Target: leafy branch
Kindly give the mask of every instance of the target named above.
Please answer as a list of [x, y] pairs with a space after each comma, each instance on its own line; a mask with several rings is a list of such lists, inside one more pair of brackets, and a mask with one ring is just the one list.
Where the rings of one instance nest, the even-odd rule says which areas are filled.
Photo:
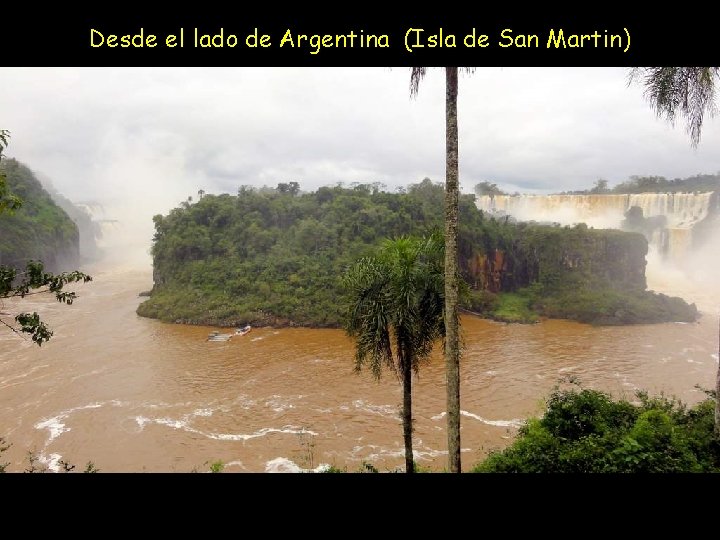
[[[0, 300], [15, 297], [23, 298], [28, 295], [48, 292], [54, 293], [57, 301], [66, 304], [71, 305], [77, 297], [76, 292], [63, 290], [65, 286], [72, 283], [92, 281], [92, 277], [79, 271], [65, 272], [58, 274], [45, 272], [42, 262], [36, 261], [30, 261], [27, 265], [25, 271], [19, 273], [13, 268], [5, 266], [0, 266]], [[30, 334], [32, 341], [40, 345], [44, 342], [49, 340], [53, 333], [41, 320], [37, 312], [31, 313], [20, 313], [13, 319], [20, 325], [19, 329], [1, 319], [0, 322], [15, 332]]]

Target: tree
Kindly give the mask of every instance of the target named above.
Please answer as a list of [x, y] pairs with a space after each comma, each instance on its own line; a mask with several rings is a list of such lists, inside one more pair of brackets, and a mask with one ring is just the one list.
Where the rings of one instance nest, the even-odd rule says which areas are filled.
[[[458, 89], [458, 67], [446, 67], [446, 178], [445, 201], [445, 304], [444, 314], [445, 326], [445, 349], [447, 392], [448, 458], [450, 471], [459, 473], [461, 469], [460, 446], [460, 353], [458, 307], [459, 285], [458, 262], [458, 216], [459, 204], [458, 139], [457, 103]], [[426, 74], [427, 67], [413, 67], [411, 71], [410, 90], [412, 97], [417, 95], [420, 83]], [[475, 68], [462, 68], [471, 73]]]
[[299, 193], [300, 189], [299, 183], [295, 181], [292, 181], [288, 183], [278, 183], [276, 190], [278, 193], [285, 194], [290, 194], [291, 196], [295, 196]]
[[608, 185], [608, 181], [604, 179], [599, 179], [594, 182], [594, 187], [590, 191], [590, 193], [595, 194], [603, 194], [609, 192]]
[[474, 190], [477, 196], [489, 196], [493, 197], [497, 195], [504, 195], [504, 192], [494, 183], [486, 181], [482, 181], [475, 186]]
[[[55, 274], [44, 272], [43, 264], [38, 261], [30, 261], [27, 265], [25, 271], [20, 273], [16, 269], [0, 264], [0, 300], [16, 297], [24, 298], [25, 296], [45, 292], [55, 293], [57, 301], [71, 305], [77, 296], [76, 293], [63, 290], [65, 285], [75, 282], [90, 282], [92, 277], [78, 271]], [[14, 317], [15, 322], [19, 324], [19, 329], [1, 318], [0, 323], [16, 333], [27, 333], [31, 335], [32, 340], [40, 346], [44, 342], [50, 339], [53, 333], [41, 320], [37, 312], [31, 313], [20, 313]], [[5, 211], [14, 211], [21, 207], [22, 201], [7, 189], [4, 177], [0, 173], [0, 215]], [[0, 129], [0, 160], [3, 150], [7, 147], [9, 139], [9, 131]]]
[[360, 371], [363, 365], [368, 364], [374, 376], [379, 379], [383, 366], [391, 368], [400, 379], [403, 391], [402, 416], [406, 472], [414, 473], [414, 466], [412, 445], [412, 373], [418, 371], [420, 362], [428, 358], [435, 341], [444, 335], [443, 304], [443, 241], [438, 233], [423, 238], [405, 237], [385, 241], [376, 256], [363, 258], [348, 270], [342, 281], [349, 292], [348, 314], [345, 327], [349, 336], [356, 338], [355, 370]]
[[[692, 146], [696, 148], [700, 141], [702, 127], [706, 114], [715, 114], [715, 89], [720, 77], [720, 67], [645, 67], [632, 69], [630, 76], [630, 82], [640, 79], [645, 88], [645, 95], [657, 115], [672, 123], [678, 114], [685, 118], [687, 130], [690, 136]], [[720, 439], [720, 364], [716, 376], [714, 429], [716, 437]], [[718, 351], [720, 356], [720, 328]]]
[[[15, 297], [23, 298], [28, 295], [50, 292], [55, 294], [57, 301], [71, 305], [77, 297], [76, 293], [63, 290], [65, 285], [76, 282], [90, 282], [92, 277], [78, 271], [67, 272], [59, 274], [46, 273], [42, 263], [38, 261], [30, 261], [24, 272], [18, 273], [15, 269], [0, 265], [0, 300]], [[50, 339], [53, 333], [41, 320], [37, 312], [31, 313], [21, 313], [15, 316], [14, 320], [20, 325], [19, 329], [0, 318], [0, 323], [16, 333], [22, 332], [30, 334], [33, 341], [39, 345]]]
[[[21, 200], [16, 196], [9, 192], [6, 183], [5, 178], [0, 171], [0, 213], [7, 211], [12, 211], [21, 207]], [[2, 160], [2, 155], [5, 148], [7, 148], [10, 135], [7, 130], [0, 130], [0, 160]]]

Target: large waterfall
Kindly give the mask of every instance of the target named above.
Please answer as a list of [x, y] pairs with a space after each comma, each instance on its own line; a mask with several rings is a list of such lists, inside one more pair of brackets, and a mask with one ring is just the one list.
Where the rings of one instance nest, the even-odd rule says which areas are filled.
[[497, 215], [510, 215], [519, 220], [524, 221], [552, 222], [567, 225], [583, 222], [592, 227], [601, 228], [620, 228], [626, 213], [631, 207], [640, 207], [644, 218], [663, 216], [664, 220], [663, 227], [653, 232], [649, 237], [651, 244], [661, 252], [673, 258], [681, 257], [690, 247], [692, 240], [692, 229], [709, 216], [713, 192], [702, 193], [652, 193], [628, 194], [549, 195], [479, 196], [476, 202], [479, 209]]

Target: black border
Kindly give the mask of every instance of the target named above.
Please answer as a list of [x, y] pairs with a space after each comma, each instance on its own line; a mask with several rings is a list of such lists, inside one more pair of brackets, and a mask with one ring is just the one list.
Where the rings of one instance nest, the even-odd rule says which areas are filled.
[[[304, 4], [289, 11], [279, 5], [265, 6], [249, 11], [243, 6], [227, 3], [222, 8], [205, 2], [185, 11], [177, 7], [151, 11], [147, 5], [141, 9], [126, 3], [104, 5], [105, 12], [96, 7], [89, 12], [64, 4], [43, 8], [34, 5], [22, 4], [1, 8], [3, 22], [0, 34], [0, 65], [13, 66], [410, 66], [467, 65], [504, 66], [620, 66], [709, 64], [717, 58], [718, 38], [713, 17], [699, 13], [632, 13], [628, 6], [613, 8], [599, 3], [561, 9], [537, 8], [531, 11], [511, 4], [494, 13], [479, 3], [473, 12], [460, 11], [458, 7], [438, 5], [434, 11], [415, 11], [408, 6], [405, 13], [394, 14], [362, 4], [347, 4], [343, 10], [313, 10]], [[389, 48], [325, 48], [313, 56], [307, 47], [278, 47], [281, 37], [288, 28], [296, 34], [344, 34], [351, 30], [365, 34], [388, 35]], [[560, 28], [567, 34], [588, 34], [594, 31], [621, 34], [627, 29], [631, 37], [629, 50], [625, 53], [619, 48], [591, 47], [558, 49], [545, 47], [549, 30]], [[93, 28], [106, 34], [133, 35], [143, 28], [146, 34], [156, 34], [160, 43], [156, 48], [90, 48], [90, 32]], [[409, 28], [422, 28], [428, 36], [440, 29], [457, 36], [458, 48], [422, 48], [409, 53], [404, 48], [404, 35]], [[236, 34], [241, 43], [235, 48], [197, 48], [190, 46], [193, 27], [213, 36], [223, 27], [225, 35]], [[501, 30], [511, 28], [514, 34], [536, 34], [540, 36], [539, 48], [500, 48], [497, 44]], [[472, 28], [490, 36], [488, 48], [466, 48], [459, 42]], [[272, 47], [249, 49], [244, 44], [244, 37], [255, 30], [271, 36]], [[168, 34], [177, 34], [180, 27], [185, 28], [185, 48], [167, 48], [163, 42]]]

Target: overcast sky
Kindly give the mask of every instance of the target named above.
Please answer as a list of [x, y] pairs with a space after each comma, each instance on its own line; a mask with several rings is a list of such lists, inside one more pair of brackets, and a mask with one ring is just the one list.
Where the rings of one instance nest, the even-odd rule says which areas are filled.
[[[12, 131], [9, 153], [52, 180], [56, 188], [72, 200], [123, 201], [149, 214], [163, 213], [202, 187], [207, 193], [234, 192], [243, 184], [275, 186], [279, 181], [299, 181], [304, 191], [339, 182], [383, 182], [390, 189], [429, 177], [437, 181], [444, 180], [444, 77], [441, 69], [430, 69], [416, 100], [408, 97], [409, 68], [0, 68], [0, 127]], [[489, 180], [510, 191], [547, 192], [588, 188], [598, 178], [608, 179], [612, 185], [634, 174], [654, 174], [671, 178], [720, 171], [720, 119], [707, 121], [699, 149], [692, 149], [682, 123], [673, 128], [653, 115], [638, 86], [626, 86], [626, 68], [506, 68], [482, 68], [460, 79], [459, 112], [461, 186], [467, 192], [480, 180]]]

